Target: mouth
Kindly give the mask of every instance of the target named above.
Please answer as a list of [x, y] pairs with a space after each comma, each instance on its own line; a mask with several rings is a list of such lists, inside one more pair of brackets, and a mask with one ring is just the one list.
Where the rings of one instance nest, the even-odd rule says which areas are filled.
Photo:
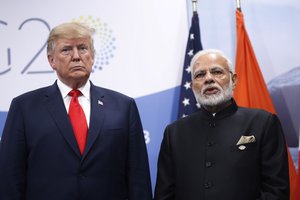
[[69, 69], [73, 71], [81, 70], [85, 70], [85, 67], [83, 66], [74, 66]]
[[216, 94], [220, 91], [219, 88], [215, 87], [208, 87], [204, 89], [203, 92], [204, 95], [211, 95]]

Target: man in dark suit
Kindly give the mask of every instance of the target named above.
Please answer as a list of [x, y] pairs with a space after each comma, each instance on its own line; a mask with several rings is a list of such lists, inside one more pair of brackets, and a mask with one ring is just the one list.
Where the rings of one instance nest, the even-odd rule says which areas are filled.
[[[94, 46], [92, 36], [94, 30], [80, 23], [65, 23], [54, 28], [50, 33], [47, 44], [48, 61], [58, 76], [57, 81], [51, 86], [31, 91], [13, 99], [8, 114], [2, 137], [0, 153], [0, 200], [120, 200], [150, 200], [152, 196], [148, 160], [141, 122], [135, 101], [131, 98], [117, 92], [95, 86], [89, 80], [90, 75], [94, 61]], [[78, 112], [70, 110], [79, 108]], [[68, 96], [75, 93], [79, 96]]]
[[286, 146], [283, 131], [277, 116], [262, 110], [238, 107], [233, 98], [233, 90], [237, 82], [237, 75], [233, 73], [230, 60], [220, 51], [211, 49], [198, 52], [193, 58], [191, 62], [192, 88], [197, 101], [201, 106], [199, 111], [187, 117], [180, 119], [166, 127], [159, 155], [157, 179], [154, 196], [155, 200], [263, 200], [289, 200], [289, 178]]

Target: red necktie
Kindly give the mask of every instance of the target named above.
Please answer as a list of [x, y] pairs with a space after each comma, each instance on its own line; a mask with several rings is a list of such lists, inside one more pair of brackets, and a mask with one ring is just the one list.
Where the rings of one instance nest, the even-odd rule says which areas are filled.
[[70, 104], [69, 111], [69, 115], [70, 119], [73, 129], [75, 135], [81, 154], [83, 154], [86, 143], [87, 134], [88, 130], [86, 118], [83, 110], [78, 101], [78, 96], [80, 96], [83, 94], [78, 90], [71, 90], [68, 95], [73, 97], [72, 98]]

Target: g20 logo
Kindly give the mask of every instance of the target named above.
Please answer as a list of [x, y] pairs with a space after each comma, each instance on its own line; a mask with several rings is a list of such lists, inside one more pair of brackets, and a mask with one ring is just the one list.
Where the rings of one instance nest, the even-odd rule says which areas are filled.
[[[111, 60], [114, 56], [114, 52], [116, 49], [115, 43], [116, 39], [113, 35], [113, 31], [109, 28], [107, 24], [102, 22], [99, 18], [95, 19], [90, 16], [86, 18], [82, 16], [77, 19], [73, 19], [72, 21], [76, 21], [78, 22], [85, 23], [92, 27], [96, 29], [96, 34], [94, 37], [94, 42], [96, 50], [95, 61], [93, 68], [93, 72], [98, 70], [102, 70], [105, 66], [109, 64]], [[26, 52], [29, 56], [26, 62], [23, 66], [19, 66], [21, 74], [38, 74], [53, 73], [53, 70], [38, 70], [36, 66], [33, 67], [34, 63], [36, 60], [46, 48], [46, 37], [45, 40], [36, 51], [32, 52]], [[14, 57], [13, 55], [14, 51], [12, 51], [11, 47], [5, 47], [4, 55], [0, 55], [0, 59], [4, 60], [5, 66], [0, 66], [0, 75], [5, 75], [3, 74], [9, 73], [14, 65]], [[51, 29], [48, 22], [42, 19], [38, 18], [30, 18], [25, 20], [18, 25], [15, 30], [22, 32], [24, 28], [32, 23], [38, 23], [42, 25], [49, 33]], [[9, 24], [7, 22], [0, 20], [0, 29], [9, 27]]]
[[[30, 68], [34, 62], [41, 53], [46, 47], [46, 40], [36, 52], [33, 52], [33, 56], [32, 54], [31, 57], [24, 66], [21, 67], [21, 74], [28, 73], [28, 74], [33, 73], [53, 73], [53, 71], [35, 71], [30, 70]], [[6, 74], [7, 73], [11, 70], [13, 62], [12, 55], [12, 51], [10, 47], [7, 47], [6, 51], [6, 55], [2, 56], [1, 54], [0, 56], [5, 58], [6, 56], [7, 66], [2, 67], [1, 65], [0, 68], [0, 75]], [[24, 27], [30, 23], [34, 22], [38, 22], [42, 24], [48, 31], [50, 31], [50, 27], [48, 23], [44, 20], [39, 18], [29, 18], [20, 23], [20, 24], [17, 28], [18, 31], [22, 31]], [[8, 23], [1, 20], [0, 21], [0, 26], [5, 27], [6, 27], [9, 25]]]

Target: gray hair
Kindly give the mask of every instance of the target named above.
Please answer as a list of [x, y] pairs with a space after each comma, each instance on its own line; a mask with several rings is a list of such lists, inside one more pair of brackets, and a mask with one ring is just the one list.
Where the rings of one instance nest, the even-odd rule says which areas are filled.
[[193, 57], [190, 64], [191, 70], [191, 77], [193, 80], [193, 74], [192, 74], [195, 63], [199, 57], [203, 56], [204, 55], [211, 54], [215, 54], [219, 56], [224, 58], [226, 61], [230, 71], [233, 72], [234, 72], [234, 70], [231, 62], [228, 57], [226, 57], [224, 53], [220, 50], [216, 49], [207, 49], [199, 51], [198, 51]]

